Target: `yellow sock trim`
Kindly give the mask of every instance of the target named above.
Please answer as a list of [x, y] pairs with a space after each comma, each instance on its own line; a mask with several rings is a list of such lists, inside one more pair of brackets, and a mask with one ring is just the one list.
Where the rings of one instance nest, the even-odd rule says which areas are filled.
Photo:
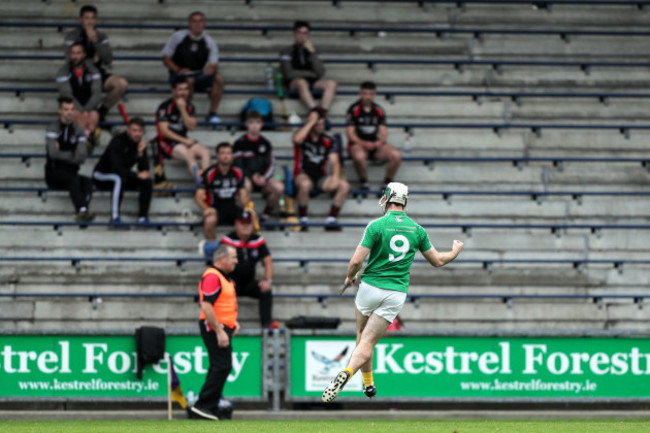
[[372, 371], [370, 372], [362, 372], [362, 375], [363, 383], [365, 387], [369, 386], [373, 384], [373, 373]]
[[350, 376], [351, 378], [354, 374], [353, 370], [351, 368], [347, 367], [343, 370], [346, 371], [350, 374]]

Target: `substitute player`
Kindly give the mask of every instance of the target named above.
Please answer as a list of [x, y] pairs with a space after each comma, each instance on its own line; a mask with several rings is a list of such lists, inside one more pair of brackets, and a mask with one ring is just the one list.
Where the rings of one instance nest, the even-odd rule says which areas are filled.
[[370, 398], [376, 396], [376, 388], [373, 381], [372, 366], [374, 347], [403, 307], [407, 294], [411, 267], [416, 251], [420, 250], [431, 266], [440, 267], [455, 259], [463, 248], [463, 242], [454, 239], [452, 250], [447, 252], [438, 252], [431, 244], [425, 230], [406, 215], [405, 210], [408, 200], [408, 187], [401, 183], [391, 182], [386, 188], [379, 202], [385, 213], [384, 217], [374, 220], [367, 225], [361, 241], [349, 263], [345, 284], [354, 283], [366, 257], [370, 254], [369, 262], [363, 273], [355, 301], [357, 330], [357, 343], [346, 368], [338, 374], [322, 394], [322, 401], [331, 402], [357, 370], [361, 370], [364, 384], [364, 394]]

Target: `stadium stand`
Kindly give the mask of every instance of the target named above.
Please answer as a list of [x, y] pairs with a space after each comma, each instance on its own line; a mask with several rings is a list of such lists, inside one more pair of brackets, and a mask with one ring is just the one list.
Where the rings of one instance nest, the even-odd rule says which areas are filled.
[[[650, 1], [592, 1], [499, 2], [498, 12], [491, 1], [373, 2], [350, 13], [360, 2], [324, 1], [308, 5], [293, 1], [291, 15], [274, 0], [219, 2], [219, 13], [206, 3], [138, 1], [101, 4], [102, 25], [109, 29], [115, 57], [114, 70], [131, 82], [126, 105], [129, 116], [142, 115], [151, 126], [159, 95], [169, 93], [159, 53], [171, 28], [182, 28], [188, 11], [205, 7], [221, 51], [220, 68], [228, 83], [220, 113], [227, 129], [214, 132], [202, 122], [196, 138], [210, 145], [237, 137], [239, 108], [253, 95], [270, 99], [278, 120], [282, 109], [274, 90], [264, 87], [264, 67], [277, 65], [278, 50], [289, 42], [291, 24], [297, 16], [313, 21], [314, 40], [327, 54], [328, 72], [341, 84], [330, 114], [331, 132], [342, 132], [344, 109], [355, 99], [359, 82], [369, 77], [378, 84], [389, 119], [389, 142], [402, 149], [406, 134], [410, 136], [399, 178], [413, 189], [409, 212], [427, 227], [435, 246], [445, 250], [459, 236], [467, 243], [460, 261], [436, 272], [419, 263], [413, 267], [411, 296], [405, 310], [406, 326], [421, 329], [552, 329], [560, 324], [566, 329], [646, 329], [649, 320], [642, 305], [646, 297], [650, 251], [647, 142], [650, 126], [647, 68], [647, 16], [639, 13]], [[8, 329], [103, 328], [134, 325], [195, 326], [196, 283], [206, 261], [197, 252], [199, 220], [182, 164], [167, 163], [167, 177], [177, 186], [170, 197], [154, 197], [150, 225], [116, 235], [108, 229], [108, 206], [100, 196], [92, 203], [99, 216], [95, 223], [73, 223], [66, 193], [48, 191], [43, 182], [44, 129], [55, 113], [53, 77], [62, 57], [62, 31], [72, 25], [72, 6], [58, 2], [4, 2], [0, 33], [0, 178], [0, 296], [0, 327]], [[298, 314], [341, 316], [344, 328], [353, 328], [349, 297], [336, 297], [346, 264], [367, 221], [380, 215], [374, 195], [347, 201], [340, 216], [344, 232], [326, 235], [321, 230], [330, 199], [322, 196], [313, 201], [310, 233], [267, 230], [281, 222], [273, 222], [262, 228], [277, 263], [274, 279], [274, 316], [283, 322]], [[267, 133], [282, 165], [292, 165], [290, 133], [279, 128]], [[256, 302], [242, 299], [243, 326], [257, 327]], [[125, 220], [134, 221], [135, 195], [126, 193]], [[305, 117], [298, 101], [289, 98], [286, 109]], [[107, 124], [120, 130], [122, 118], [112, 111]], [[208, 102], [201, 95], [195, 101], [201, 120]], [[370, 166], [370, 179], [378, 179], [384, 167]], [[356, 187], [352, 166], [346, 161], [346, 173]], [[101, 152], [110, 136], [103, 133]], [[96, 156], [83, 169], [91, 170]]]

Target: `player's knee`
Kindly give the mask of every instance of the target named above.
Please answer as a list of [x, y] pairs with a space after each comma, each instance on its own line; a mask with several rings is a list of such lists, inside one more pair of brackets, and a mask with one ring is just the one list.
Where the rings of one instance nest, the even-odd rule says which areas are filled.
[[348, 181], [346, 180], [340, 180], [339, 182], [339, 186], [338, 190], [343, 193], [348, 193], [350, 189], [350, 185]]
[[129, 84], [126, 78], [120, 77], [119, 81], [118, 82], [118, 87], [120, 91], [125, 92], [127, 89]]
[[391, 160], [396, 163], [401, 163], [402, 159], [402, 155], [400, 151], [398, 149], [394, 149], [391, 154]]

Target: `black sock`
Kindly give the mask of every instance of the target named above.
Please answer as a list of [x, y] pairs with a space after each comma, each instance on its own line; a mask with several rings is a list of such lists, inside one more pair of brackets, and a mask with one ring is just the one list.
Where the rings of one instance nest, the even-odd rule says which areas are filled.
[[307, 206], [298, 206], [298, 209], [299, 217], [306, 217], [307, 215]]
[[330, 209], [329, 216], [335, 217], [335, 219], [338, 215], [341, 208], [334, 205], [332, 205]]
[[269, 215], [273, 212], [273, 207], [268, 205], [264, 208], [264, 209], [263, 213]]

